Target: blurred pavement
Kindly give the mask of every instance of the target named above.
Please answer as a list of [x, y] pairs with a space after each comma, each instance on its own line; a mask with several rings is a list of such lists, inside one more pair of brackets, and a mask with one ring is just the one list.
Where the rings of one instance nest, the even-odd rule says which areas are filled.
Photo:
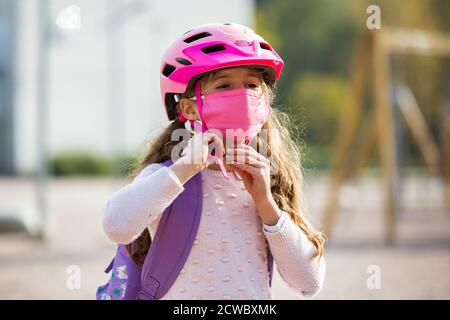
[[[382, 215], [380, 211], [380, 194], [377, 180], [369, 177], [348, 185], [343, 191], [341, 199], [342, 205], [332, 241], [326, 248], [327, 273], [324, 288], [316, 299], [450, 299], [450, 213], [444, 209], [440, 183], [426, 176], [415, 175], [406, 178], [398, 224], [398, 234], [396, 243], [388, 247], [383, 244]], [[49, 185], [49, 214], [54, 228], [50, 240], [39, 242], [22, 233], [0, 233], [0, 299], [93, 299], [98, 285], [106, 281], [107, 277], [103, 272], [114, 252], [114, 245], [107, 240], [100, 229], [100, 211], [109, 196], [126, 182], [107, 179], [75, 178], [50, 180]], [[322, 173], [308, 174], [308, 183], [305, 187], [312, 219], [318, 222], [325, 197], [326, 178]], [[0, 204], [16, 201], [29, 201], [32, 197], [32, 183], [24, 179], [4, 179], [0, 180]], [[77, 290], [68, 290], [66, 283], [69, 275], [66, 271], [69, 265], [79, 265], [81, 272], [81, 288]], [[298, 299], [283, 282], [277, 274], [274, 280], [274, 298], [285, 299]], [[381, 289], [369, 290], [366, 284], [369, 275], [366, 269], [373, 265], [379, 266], [381, 273]]]

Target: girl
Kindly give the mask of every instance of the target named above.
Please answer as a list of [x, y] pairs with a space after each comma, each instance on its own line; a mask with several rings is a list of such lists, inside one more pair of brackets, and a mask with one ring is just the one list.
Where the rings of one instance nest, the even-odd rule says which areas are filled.
[[[305, 219], [305, 206], [302, 199], [302, 176], [299, 152], [289, 134], [287, 116], [275, 109], [271, 110], [272, 90], [283, 66], [283, 61], [267, 42], [247, 27], [236, 24], [206, 24], [190, 30], [172, 44], [163, 56], [161, 71], [161, 87], [162, 99], [171, 123], [154, 141], [136, 172], [134, 180], [111, 197], [102, 211], [102, 225], [105, 233], [113, 242], [125, 244], [138, 243], [137, 252], [128, 251], [138, 257], [146, 254], [157, 229], [162, 213], [184, 189], [184, 184], [201, 171], [203, 199], [200, 224], [188, 258], [172, 286], [162, 299], [271, 299], [267, 262], [269, 248], [282, 279], [301, 296], [312, 297], [320, 291], [324, 277], [323, 241], [321, 235], [313, 230]], [[190, 139], [178, 158], [178, 139], [173, 139], [173, 132], [190, 129]], [[160, 164], [169, 159], [175, 160], [169, 167]], [[211, 142], [216, 146], [213, 156], [208, 147]], [[268, 132], [267, 136], [257, 135], [262, 129]], [[254, 149], [265, 150], [263, 156]]]

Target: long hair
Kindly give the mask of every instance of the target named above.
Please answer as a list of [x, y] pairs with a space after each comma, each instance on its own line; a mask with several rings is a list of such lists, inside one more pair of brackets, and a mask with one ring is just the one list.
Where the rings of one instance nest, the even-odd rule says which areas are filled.
[[[288, 114], [274, 108], [263, 127], [268, 135], [258, 135], [255, 139], [257, 150], [264, 150], [276, 169], [271, 176], [271, 192], [274, 199], [279, 208], [289, 214], [293, 222], [298, 225], [315, 247], [316, 251], [312, 258], [323, 256], [324, 237], [313, 229], [306, 219], [307, 210], [302, 190], [303, 178], [300, 151], [289, 130], [291, 126]], [[153, 163], [160, 163], [171, 159], [172, 149], [180, 142], [171, 140], [174, 130], [186, 128], [184, 123], [178, 119], [172, 122], [154, 139], [145, 155], [133, 172], [131, 178], [136, 177], [144, 168]], [[151, 244], [151, 238], [147, 227], [133, 244], [127, 245], [127, 249], [136, 264], [142, 265]], [[214, 71], [199, 80], [206, 83], [216, 77], [219, 71]], [[263, 83], [263, 89], [268, 95], [271, 104], [273, 104], [274, 95], [272, 90]], [[193, 87], [187, 89], [181, 98], [189, 98], [194, 96]], [[259, 75], [264, 78], [263, 70]], [[270, 134], [274, 131], [278, 134]]]

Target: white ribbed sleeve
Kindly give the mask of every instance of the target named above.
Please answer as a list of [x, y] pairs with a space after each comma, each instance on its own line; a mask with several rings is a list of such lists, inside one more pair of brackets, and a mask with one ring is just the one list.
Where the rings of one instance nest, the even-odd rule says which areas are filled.
[[145, 228], [152, 224], [176, 198], [184, 189], [176, 176], [170, 169], [159, 164], [151, 164], [141, 171], [141, 173], [129, 184], [117, 191], [111, 196], [102, 210], [102, 224], [103, 230], [110, 240], [117, 243], [127, 244], [131, 242], [139, 236]]

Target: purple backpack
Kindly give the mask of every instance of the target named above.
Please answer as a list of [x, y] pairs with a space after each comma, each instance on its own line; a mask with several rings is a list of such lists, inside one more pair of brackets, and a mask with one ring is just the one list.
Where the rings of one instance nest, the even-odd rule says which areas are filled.
[[[198, 173], [184, 184], [184, 190], [163, 213], [154, 238], [151, 244], [142, 267], [136, 266], [125, 245], [119, 244], [114, 258], [106, 269], [105, 273], [112, 271], [109, 281], [97, 289], [96, 300], [158, 300], [166, 294], [175, 281], [189, 254], [199, 226], [202, 208], [201, 174]], [[273, 258], [268, 247], [268, 254], [269, 284], [272, 284]], [[169, 159], [161, 165], [168, 166], [172, 164]]]

